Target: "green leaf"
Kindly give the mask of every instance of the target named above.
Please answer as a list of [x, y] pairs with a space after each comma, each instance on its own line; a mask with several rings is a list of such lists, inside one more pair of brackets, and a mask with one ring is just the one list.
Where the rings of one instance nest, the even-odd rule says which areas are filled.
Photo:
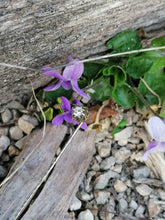
[[131, 89], [131, 88], [128, 84], [124, 83], [124, 84], [116, 86], [113, 91], [112, 96], [116, 103], [125, 107], [133, 107], [133, 106], [135, 102], [135, 96]]
[[109, 49], [113, 49], [113, 51], [114, 53], [121, 52], [129, 51], [139, 49], [142, 47], [141, 42], [141, 38], [138, 36], [137, 31], [133, 31], [129, 30], [128, 31], [124, 31], [118, 34], [107, 42], [106, 47]]
[[113, 87], [110, 84], [110, 83], [109, 79], [107, 79], [103, 80], [102, 77], [98, 80], [102, 82], [101, 83], [93, 88], [94, 93], [90, 93], [91, 98], [97, 101], [102, 101], [106, 100], [111, 97], [112, 93], [112, 91]]
[[[52, 121], [53, 117], [53, 108], [49, 107], [46, 111], [44, 111], [45, 116], [47, 121]], [[41, 120], [44, 120], [42, 113], [41, 115]]]
[[120, 121], [121, 122], [117, 125], [118, 126], [114, 128], [112, 132], [112, 136], [114, 139], [114, 134], [119, 132], [124, 128], [125, 128], [127, 121], [125, 120], [124, 120]]
[[[161, 99], [162, 103], [165, 99], [165, 75], [164, 71], [165, 63], [165, 57], [162, 57], [158, 58], [153, 58], [153, 64], [149, 71], [145, 74], [144, 79], [147, 84], [152, 90], [158, 94]], [[139, 91], [147, 101], [150, 105], [158, 104], [158, 100], [156, 96], [152, 94], [144, 84], [143, 82], [140, 82], [138, 87]]]
[[125, 71], [122, 67], [117, 65], [114, 65], [108, 68], [103, 69], [103, 74], [104, 76], [108, 76], [113, 75], [115, 79], [115, 83], [114, 81], [115, 86], [120, 83], [125, 81], [126, 79], [126, 75]]
[[153, 40], [152, 39], [151, 46], [156, 47], [158, 47], [165, 46], [165, 36], [160, 36], [162, 37], [157, 38]]
[[86, 62], [88, 63], [84, 63], [84, 70], [83, 75], [87, 77], [89, 81], [90, 80], [95, 79], [101, 71], [102, 69], [105, 65], [101, 63], [91, 62]]
[[128, 60], [126, 68], [126, 72], [131, 76], [136, 79], [138, 79], [144, 75], [150, 68], [152, 65], [153, 61], [147, 58], [142, 56], [137, 56], [139, 57], [130, 57]]

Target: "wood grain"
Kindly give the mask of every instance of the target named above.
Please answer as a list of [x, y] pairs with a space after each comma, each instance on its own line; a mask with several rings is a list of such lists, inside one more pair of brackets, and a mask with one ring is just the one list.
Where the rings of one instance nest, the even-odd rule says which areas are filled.
[[65, 216], [70, 204], [73, 197], [77, 191], [78, 188], [88, 167], [94, 151], [94, 140], [96, 135], [95, 131], [83, 132], [79, 131], [75, 137], [72, 141], [69, 147], [59, 161], [56, 166], [42, 191], [35, 201], [26, 213], [22, 219], [23, 220], [30, 220], [34, 219], [39, 220], [39, 219], [46, 220], [61, 220], [65, 219]]
[[[5, 220], [11, 220], [16, 219], [17, 215], [25, 203], [39, 183], [49, 168], [56, 151], [63, 139], [66, 133], [67, 128], [64, 126], [59, 126], [57, 127], [49, 124], [46, 129], [46, 134], [44, 140], [31, 156], [11, 179], [0, 189], [0, 219]], [[27, 156], [35, 147], [39, 142], [42, 136], [42, 130], [40, 130], [35, 132], [35, 133], [26, 145], [26, 147], [20, 156], [19, 155], [20, 160], [15, 164], [13, 169], [17, 167]]]
[[[146, 1], [140, 0], [138, 2], [133, 0], [97, 0], [99, 1], [87, 0], [82, 1], [74, 0], [50, 0], [46, 1], [42, 0], [7, 0], [0, 2], [0, 62], [21, 65], [34, 68], [40, 68], [44, 65], [50, 64], [55, 65], [66, 62], [66, 57], [69, 53], [74, 57], [84, 58], [90, 55], [93, 55], [106, 50], [105, 46], [105, 42], [111, 37], [122, 30], [138, 28], [143, 26], [148, 28], [148, 30], [157, 29], [161, 27], [165, 27], [165, 0]], [[27, 76], [33, 81], [34, 89], [43, 86], [51, 79], [37, 71], [26, 71], [8, 68], [0, 66], [0, 95], [1, 105], [3, 105], [11, 100], [18, 99], [31, 91], [31, 87]]]

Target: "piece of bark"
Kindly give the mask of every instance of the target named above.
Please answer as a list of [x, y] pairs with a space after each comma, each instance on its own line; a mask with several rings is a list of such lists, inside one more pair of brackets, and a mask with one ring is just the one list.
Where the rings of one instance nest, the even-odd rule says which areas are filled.
[[65, 219], [65, 216], [73, 197], [77, 191], [79, 186], [88, 167], [94, 151], [94, 142], [96, 131], [84, 132], [79, 131], [74, 138], [70, 144], [69, 148], [65, 152], [57, 163], [57, 164], [42, 191], [40, 194], [23, 217], [22, 220], [36, 219], [37, 220], [41, 219], [44, 220], [61, 220]]
[[[30, 67], [40, 69], [42, 66], [50, 64], [55, 65], [65, 63], [67, 55], [70, 54], [74, 57], [82, 59], [90, 55], [94, 55], [107, 50], [104, 43], [111, 37], [124, 30], [130, 29], [134, 29], [147, 26], [147, 30], [154, 30], [165, 26], [165, 4], [164, 0], [147, 1], [139, 0], [138, 3], [133, 0], [100, 0], [96, 1], [88, 0], [84, 1], [72, 0], [63, 1], [25, 0], [13, 0], [11, 1], [1, 1], [0, 4], [0, 62]], [[50, 77], [44, 76], [39, 71], [27, 71], [4, 67], [0, 67], [0, 95], [1, 105], [31, 92], [31, 86], [28, 78], [32, 79], [33, 87], [36, 88], [43, 86], [50, 81]]]
[[[46, 129], [46, 133], [43, 141], [23, 165], [15, 174], [0, 190], [0, 219], [6, 219], [10, 220], [17, 219], [16, 217], [26, 202], [30, 197], [34, 190], [38, 185], [43, 177], [46, 173], [50, 166], [54, 156], [66, 133], [67, 128], [64, 126], [59, 126], [57, 127], [49, 124]], [[36, 130], [31, 138], [26, 141], [26, 147], [20, 155], [12, 170], [12, 171], [16, 169], [35, 147], [40, 141], [42, 137], [42, 129], [40, 130]]]

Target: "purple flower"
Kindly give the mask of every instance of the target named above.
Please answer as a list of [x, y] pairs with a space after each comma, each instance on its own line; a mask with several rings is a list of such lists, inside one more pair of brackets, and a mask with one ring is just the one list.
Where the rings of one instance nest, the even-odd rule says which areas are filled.
[[[72, 118], [72, 109], [70, 103], [68, 99], [64, 97], [60, 97], [62, 101], [62, 104], [60, 104], [61, 108], [65, 111], [64, 113], [57, 116], [53, 118], [52, 123], [54, 125], [60, 125], [62, 124], [64, 120], [70, 123], [73, 123], [74, 125], [79, 124], [74, 120]], [[87, 129], [87, 125], [84, 121], [81, 127], [83, 129]], [[75, 99], [74, 104], [81, 105], [81, 102], [77, 100], [76, 101]]]
[[154, 141], [151, 142], [147, 148], [147, 150], [143, 157], [144, 162], [145, 161], [148, 159], [148, 155], [157, 151], [165, 151], [165, 125], [164, 123], [159, 117], [155, 116], [153, 117], [151, 117], [148, 122], [148, 129], [151, 135], [154, 140]]
[[[83, 97], [89, 99], [89, 97], [79, 88], [77, 80], [82, 76], [84, 69], [84, 64], [82, 63], [78, 63], [80, 64], [74, 64], [66, 67], [63, 72], [63, 75], [61, 75], [58, 71], [54, 70], [48, 70], [49, 69], [51, 68], [49, 67], [43, 67], [42, 70], [47, 70], [46, 72], [43, 72], [43, 74], [55, 77], [56, 78], [60, 80], [56, 83], [57, 84], [45, 88], [44, 90], [46, 91], [50, 91], [58, 89], [61, 85], [64, 89], [68, 90], [72, 88], [73, 90]], [[79, 61], [79, 59], [75, 59], [68, 62], [70, 63], [74, 62]]]

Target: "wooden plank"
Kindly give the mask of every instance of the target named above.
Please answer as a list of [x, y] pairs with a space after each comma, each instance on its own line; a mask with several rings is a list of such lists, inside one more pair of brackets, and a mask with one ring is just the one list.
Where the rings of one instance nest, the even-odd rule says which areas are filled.
[[[46, 133], [43, 142], [39, 146], [33, 153], [31, 156], [10, 180], [0, 190], [0, 220], [11, 220], [16, 219], [17, 215], [41, 180], [50, 166], [53, 158], [57, 149], [61, 143], [66, 133], [67, 128], [64, 126], [58, 126], [58, 127], [48, 124], [46, 129]], [[27, 145], [25, 150], [20, 155], [22, 159], [26, 158], [28, 153], [32, 151], [41, 139], [42, 135], [42, 129], [36, 131]], [[14, 170], [19, 164], [18, 163], [14, 166]]]
[[79, 131], [72, 141], [69, 147], [61, 157], [43, 189], [41, 193], [30, 207], [22, 219], [23, 220], [34, 220], [32, 219], [39, 220], [61, 220], [66, 219], [65, 216], [71, 202], [72, 198], [75, 194], [79, 186], [88, 167], [94, 151], [95, 147], [94, 148], [95, 131], [83, 132]]
[[[40, 69], [43, 65], [47, 65], [51, 63], [54, 65], [65, 63], [67, 55], [70, 54], [74, 57], [84, 58], [90, 55], [97, 54], [106, 50], [105, 43], [109, 38], [122, 31], [128, 29], [135, 29], [141, 27], [148, 27], [149, 30], [165, 27], [165, 0], [150, 0], [146, 1], [142, 0], [134, 1], [136, 0], [96, 0], [98, 1], [88, 0], [83, 1], [75, 0], [55, 0], [57, 1], [33, 0], [29, 1], [25, 0], [14, 0], [12, 1], [0, 1], [0, 62], [21, 65]], [[17, 69], [12, 69], [0, 66], [0, 96], [1, 104], [4, 104], [17, 97], [31, 92], [31, 86], [28, 79], [25, 76], [25, 71]], [[26, 73], [33, 82], [34, 89], [43, 86], [46, 82], [50, 81], [50, 77], [44, 76], [39, 72], [26, 71]]]

